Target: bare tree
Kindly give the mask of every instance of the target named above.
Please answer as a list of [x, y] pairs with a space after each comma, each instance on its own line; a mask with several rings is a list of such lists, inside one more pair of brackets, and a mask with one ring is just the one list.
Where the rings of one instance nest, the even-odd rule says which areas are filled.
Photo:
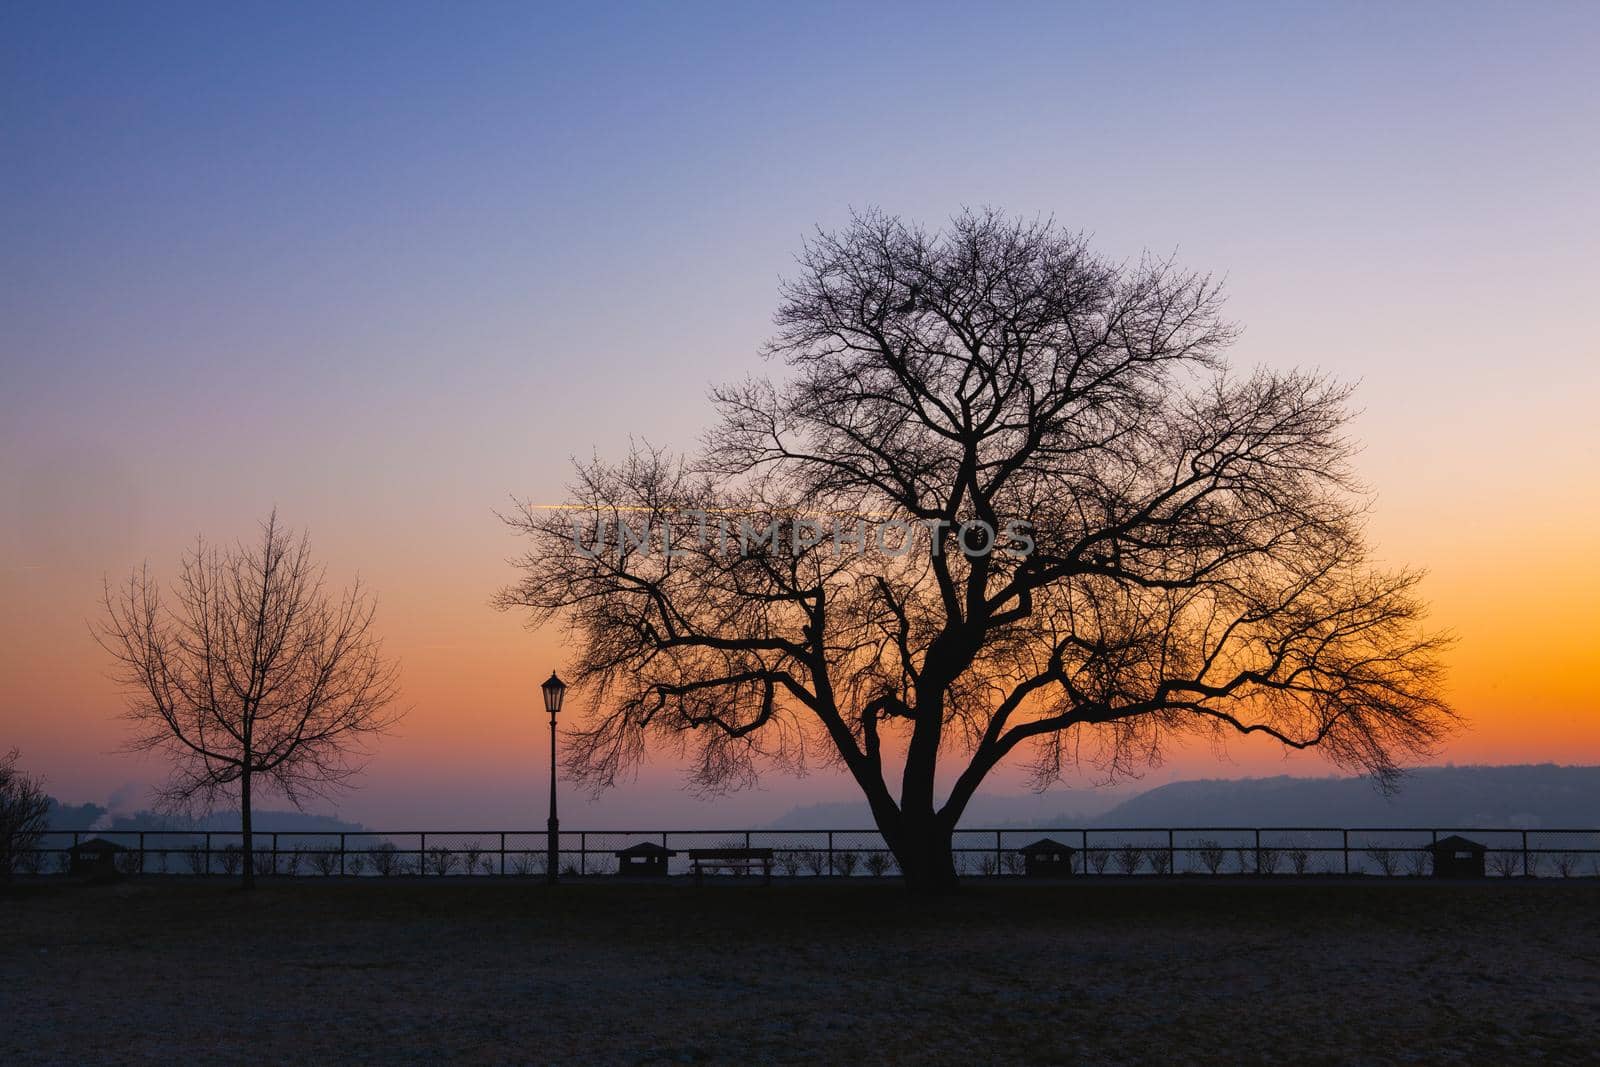
[[38, 845], [46, 828], [50, 802], [39, 780], [26, 774], [17, 765], [21, 755], [16, 748], [0, 758], [0, 878], [7, 879], [19, 868], [31, 871], [38, 870]]
[[714, 392], [722, 417], [697, 455], [679, 458], [642, 446], [619, 464], [581, 463], [565, 509], [522, 506], [506, 520], [533, 543], [499, 605], [567, 626], [576, 650], [572, 674], [589, 701], [587, 725], [570, 736], [569, 768], [599, 789], [636, 767], [652, 737], [692, 754], [694, 784], [710, 792], [749, 784], [763, 762], [796, 767], [819, 750], [855, 777], [910, 886], [953, 884], [952, 830], [981, 781], [1021, 747], [1042, 788], [1084, 759], [1114, 775], [1137, 772], [1179, 734], [1259, 734], [1392, 780], [1403, 757], [1428, 751], [1453, 720], [1439, 692], [1441, 638], [1421, 631], [1416, 572], [1386, 572], [1370, 564], [1360, 528], [1366, 501], [1348, 468], [1347, 388], [1310, 374], [1227, 371], [1221, 355], [1234, 332], [1221, 318], [1218, 286], [1164, 262], [1110, 263], [1055, 225], [978, 212], [934, 233], [873, 212], [807, 243], [783, 292], [768, 353], [789, 363], [787, 382], [750, 381]]
[[[160, 796], [169, 807], [209, 806], [224, 797], [236, 800], [240, 812], [243, 856], [253, 855], [252, 806], [259, 789], [275, 790], [299, 808], [305, 798], [341, 787], [361, 768], [367, 740], [395, 723], [396, 666], [386, 658], [372, 628], [375, 605], [358, 583], [335, 597], [325, 594], [324, 571], [312, 562], [308, 540], [280, 528], [275, 513], [262, 525], [259, 542], [220, 550], [201, 541], [183, 559], [168, 603], [147, 568], [136, 572], [122, 588], [105, 588], [105, 621], [96, 634], [117, 662], [135, 732], [129, 748], [162, 752], [171, 759], [171, 774]], [[253, 864], [243, 863], [245, 886], [254, 885]]]

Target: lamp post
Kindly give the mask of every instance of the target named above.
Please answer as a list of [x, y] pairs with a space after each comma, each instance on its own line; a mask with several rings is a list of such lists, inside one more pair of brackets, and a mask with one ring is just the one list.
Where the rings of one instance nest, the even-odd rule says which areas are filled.
[[550, 797], [547, 830], [547, 883], [554, 884], [558, 881], [559, 858], [559, 823], [557, 815], [556, 780], [556, 717], [562, 706], [566, 686], [553, 671], [551, 676], [541, 687], [546, 711], [550, 714], [551, 735], [550, 758]]

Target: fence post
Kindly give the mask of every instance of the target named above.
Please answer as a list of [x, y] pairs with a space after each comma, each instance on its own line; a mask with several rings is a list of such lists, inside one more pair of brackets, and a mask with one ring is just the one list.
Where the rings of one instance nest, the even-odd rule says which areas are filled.
[[827, 875], [832, 876], [834, 869], [834, 832], [831, 830], [827, 832]]
[[1088, 874], [1090, 869], [1088, 850], [1088, 834], [1086, 829], [1079, 830], [1081, 842], [1080, 858], [1081, 869], [1084, 874]]
[[[212, 873], [211, 852], [211, 834], [209, 831], [204, 834], [204, 842], [205, 864], [204, 875], [208, 876]], [[75, 836], [74, 834], [76, 844], [76, 833]]]
[[1262, 873], [1261, 866], [1261, 832], [1259, 828], [1255, 828], [1254, 834], [1255, 874], [1259, 877]]
[[499, 872], [502, 877], [507, 873], [505, 869], [506, 861], [506, 833], [503, 831], [499, 833]]
[[339, 873], [341, 877], [345, 876], [346, 872], [345, 858], [347, 846], [346, 834], [342, 831], [339, 835], [339, 849], [340, 853], [339, 862]]
[[586, 858], [587, 852], [586, 839], [587, 835], [586, 832], [580, 832], [580, 863], [578, 869], [578, 875], [582, 876], [586, 874]]
[[143, 874], [147, 860], [145, 852], [145, 833], [141, 831], [138, 838], [139, 859], [138, 863], [137, 872]]
[[425, 833], [419, 831], [418, 864], [417, 872], [419, 877], [425, 875], [426, 837]]
[[1349, 829], [1342, 829], [1343, 870], [1347, 877], [1350, 873]]
[[1522, 863], [1523, 869], [1523, 877], [1530, 877], [1528, 835], [1528, 831], [1524, 828], [1521, 832]]
[[1176, 875], [1175, 841], [1174, 832], [1170, 827], [1167, 832], [1168, 836], [1168, 847], [1169, 861], [1167, 874], [1171, 875]]
[[1002, 831], [995, 830], [995, 876], [1003, 875], [1002, 835]]
[[277, 832], [272, 832], [271, 838], [272, 840], [271, 851], [272, 869], [271, 874], [275, 876], [278, 872], [279, 860], [279, 838]]

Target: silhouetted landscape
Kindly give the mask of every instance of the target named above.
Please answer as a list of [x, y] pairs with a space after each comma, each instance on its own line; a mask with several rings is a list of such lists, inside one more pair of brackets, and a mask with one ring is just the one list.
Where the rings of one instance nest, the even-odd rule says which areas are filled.
[[810, 3], [261, 5], [10, 0], [0, 18], [0, 964], [0, 1064], [1556, 1064], [1600, 1062], [1600, 705], [1592, 670], [1600, 578], [1600, 360], [1593, 323], [1600, 230], [1599, 4]]

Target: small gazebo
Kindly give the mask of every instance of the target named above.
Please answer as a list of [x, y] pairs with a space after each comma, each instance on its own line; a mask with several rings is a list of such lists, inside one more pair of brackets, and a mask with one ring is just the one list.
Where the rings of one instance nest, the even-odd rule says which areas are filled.
[[74, 844], [68, 849], [70, 875], [98, 878], [114, 878], [118, 875], [117, 861], [118, 855], [126, 851], [124, 846], [103, 838], [95, 837]]
[[1486, 846], [1458, 835], [1450, 835], [1429, 845], [1426, 850], [1432, 853], [1433, 876], [1443, 878], [1485, 878], [1485, 862]]
[[614, 852], [618, 860], [617, 875], [622, 876], [666, 876], [668, 872], [668, 860], [677, 852], [652, 842], [641, 842]]
[[1077, 849], [1050, 838], [1043, 838], [1016, 849], [1023, 859], [1025, 877], [1059, 877], [1072, 875], [1072, 858]]

